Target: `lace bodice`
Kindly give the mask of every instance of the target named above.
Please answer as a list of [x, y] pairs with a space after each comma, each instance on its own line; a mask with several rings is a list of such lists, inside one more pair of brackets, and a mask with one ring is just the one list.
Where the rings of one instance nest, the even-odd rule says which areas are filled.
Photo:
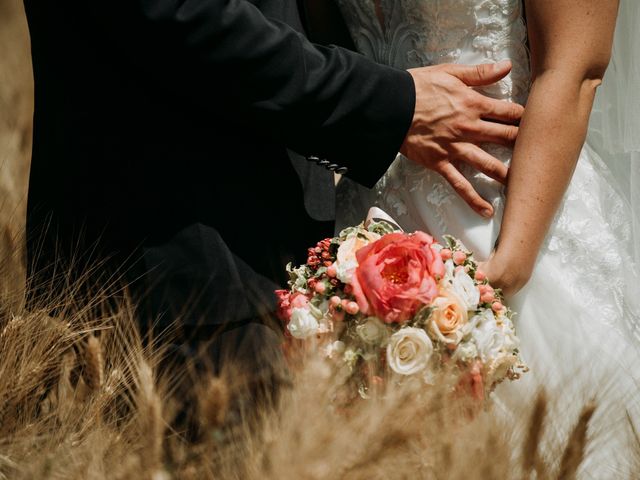
[[521, 0], [338, 0], [351, 34], [360, 52], [378, 62], [403, 69], [446, 63], [471, 63], [494, 62], [509, 58], [513, 63], [513, 71], [506, 79], [489, 89], [483, 90], [489, 95], [522, 103], [526, 100], [529, 83], [529, 62], [526, 46], [526, 31], [521, 12]]

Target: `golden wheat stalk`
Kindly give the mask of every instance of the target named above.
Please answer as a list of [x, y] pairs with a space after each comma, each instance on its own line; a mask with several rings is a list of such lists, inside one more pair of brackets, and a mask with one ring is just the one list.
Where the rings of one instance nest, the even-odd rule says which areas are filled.
[[137, 414], [141, 442], [140, 457], [142, 469], [150, 475], [161, 470], [163, 460], [163, 445], [165, 425], [162, 413], [162, 401], [156, 389], [153, 370], [146, 360], [140, 359], [137, 366], [138, 371], [136, 400]]
[[104, 363], [101, 342], [95, 335], [90, 335], [86, 343], [82, 349], [82, 377], [88, 388], [94, 391], [99, 391], [102, 387], [104, 383]]
[[532, 471], [536, 471], [538, 476], [542, 475], [542, 469], [539, 458], [539, 446], [543, 435], [544, 427], [544, 422], [546, 417], [548, 404], [545, 392], [540, 392], [536, 400], [533, 410], [531, 414], [528, 428], [523, 450], [522, 458], [525, 475], [530, 475]]
[[558, 478], [564, 480], [571, 480], [575, 479], [579, 468], [584, 459], [587, 442], [587, 434], [588, 426], [595, 411], [596, 407], [595, 403], [590, 403], [582, 409], [579, 419], [568, 440], [563, 455]]
[[223, 426], [228, 412], [230, 400], [230, 392], [226, 381], [219, 377], [211, 376], [205, 379], [205, 386], [201, 391], [198, 397], [200, 423], [204, 430], [210, 432]]

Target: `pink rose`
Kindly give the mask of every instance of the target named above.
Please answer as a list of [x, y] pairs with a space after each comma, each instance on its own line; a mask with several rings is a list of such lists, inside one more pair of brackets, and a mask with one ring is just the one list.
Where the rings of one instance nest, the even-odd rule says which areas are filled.
[[421, 307], [430, 303], [438, 294], [436, 280], [444, 276], [445, 268], [441, 257], [432, 247], [434, 242], [432, 237], [422, 232], [417, 232], [411, 235], [400, 233], [389, 234], [359, 250], [356, 255], [358, 264], [352, 283], [353, 291], [361, 312], [366, 315], [373, 314], [388, 323], [396, 322], [400, 323], [412, 318]]
[[289, 290], [280, 289], [275, 291], [275, 294], [277, 298], [278, 306], [276, 314], [279, 319], [284, 322], [288, 322], [290, 318], [291, 314], [291, 310], [290, 299], [291, 294]]
[[292, 293], [288, 290], [276, 290], [275, 292], [278, 302], [278, 309], [276, 313], [278, 318], [287, 324], [291, 317], [293, 307], [294, 308], [304, 308], [308, 305], [309, 301], [308, 297], [298, 292]]

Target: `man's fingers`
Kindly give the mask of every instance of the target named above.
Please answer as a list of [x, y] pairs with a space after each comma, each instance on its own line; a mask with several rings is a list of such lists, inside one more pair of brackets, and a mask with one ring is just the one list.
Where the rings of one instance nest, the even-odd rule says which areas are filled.
[[465, 143], [456, 145], [458, 151], [457, 160], [472, 166], [472, 167], [499, 182], [505, 185], [507, 180], [508, 168], [505, 164], [477, 146], [472, 144]]
[[506, 76], [510, 72], [512, 65], [510, 61], [506, 60], [493, 64], [465, 65], [447, 65], [445, 70], [449, 73], [455, 76], [469, 86], [483, 86], [495, 83]]
[[438, 171], [451, 185], [461, 198], [475, 211], [484, 217], [488, 218], [493, 215], [493, 209], [490, 203], [486, 201], [478, 194], [470, 183], [452, 164], [447, 162], [442, 164]]
[[475, 143], [492, 143], [507, 146], [513, 146], [518, 134], [519, 130], [517, 126], [509, 125], [481, 120], [475, 125], [475, 127], [469, 135]]
[[524, 112], [524, 107], [516, 103], [500, 100], [493, 99], [487, 97], [484, 106], [484, 112], [482, 115], [483, 118], [509, 123], [518, 123]]

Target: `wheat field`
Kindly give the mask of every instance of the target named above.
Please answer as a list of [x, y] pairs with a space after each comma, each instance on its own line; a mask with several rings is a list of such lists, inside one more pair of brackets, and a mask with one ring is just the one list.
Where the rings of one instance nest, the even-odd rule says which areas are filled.
[[17, 0], [0, 0], [0, 227], [0, 257], [5, 270], [1, 284], [0, 291], [16, 291], [24, 282], [23, 234], [26, 205], [26, 198], [31, 147], [31, 123], [33, 107], [32, 80], [27, 27], [21, 3]]
[[[0, 478], [13, 479], [361, 479], [575, 479], [589, 448], [589, 421], [597, 405], [585, 402], [568, 437], [552, 451], [542, 451], [543, 437], [555, 420], [548, 412], [556, 391], [532, 399], [518, 427], [489, 409], [481, 409], [436, 388], [429, 390], [407, 382], [347, 408], [337, 408], [333, 397], [340, 386], [330, 366], [312, 355], [283, 381], [277, 397], [261, 396], [262, 402], [252, 401], [251, 393], [231, 364], [217, 377], [203, 370], [193, 374], [188, 395], [176, 385], [185, 372], [158, 368], [164, 352], [162, 339], [144, 342], [136, 328], [131, 304], [109, 302], [109, 308], [74, 308], [71, 298], [54, 319], [47, 308], [26, 311], [21, 303], [24, 280], [24, 222], [31, 141], [32, 89], [28, 36], [21, 1], [0, 0], [0, 252], [2, 275], [0, 294]], [[97, 297], [94, 307], [102, 304]]]

